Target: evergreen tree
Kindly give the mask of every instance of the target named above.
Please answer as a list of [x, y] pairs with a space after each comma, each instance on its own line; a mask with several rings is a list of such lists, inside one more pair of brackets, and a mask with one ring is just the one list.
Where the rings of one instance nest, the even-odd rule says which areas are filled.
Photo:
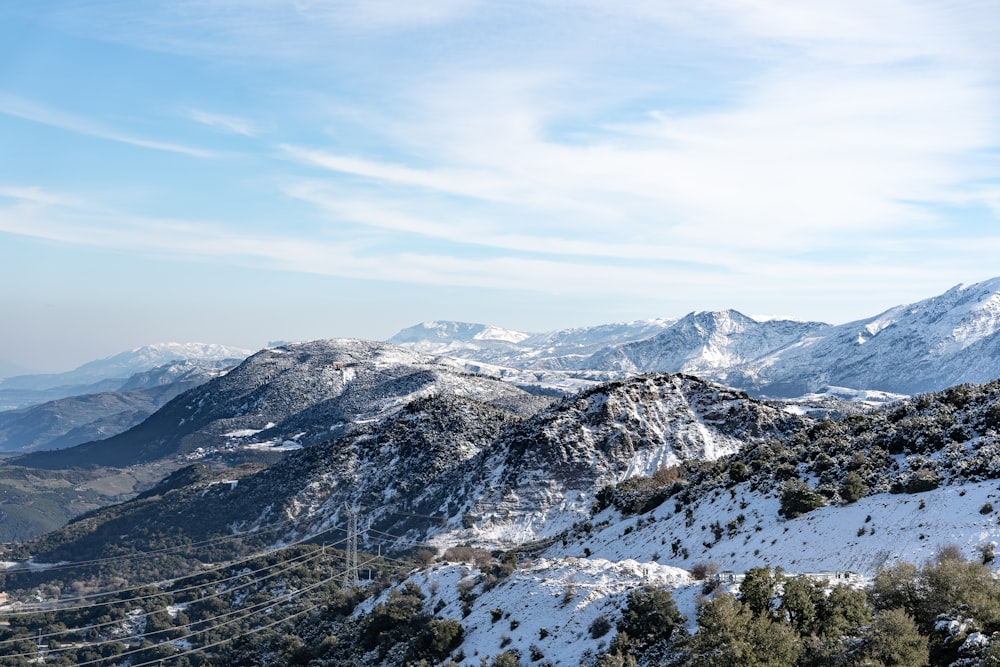
[[875, 667], [921, 667], [929, 663], [928, 638], [920, 633], [914, 620], [902, 609], [889, 609], [881, 612], [876, 616], [872, 625], [865, 637], [861, 652], [867, 661], [863, 664], [869, 664]]
[[679, 664], [695, 667], [788, 667], [794, 666], [802, 650], [802, 645], [797, 634], [786, 624], [774, 621], [766, 616], [756, 615], [744, 604], [731, 595], [721, 595], [703, 604], [699, 612], [699, 628], [696, 634], [685, 641], [678, 656]]

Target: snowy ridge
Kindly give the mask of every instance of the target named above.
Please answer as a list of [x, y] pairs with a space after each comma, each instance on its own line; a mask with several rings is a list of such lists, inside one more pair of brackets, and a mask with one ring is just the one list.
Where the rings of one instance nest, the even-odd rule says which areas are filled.
[[[406, 581], [420, 587], [425, 592], [428, 611], [437, 607], [441, 617], [460, 618], [465, 629], [466, 665], [480, 665], [480, 658], [513, 649], [526, 658], [535, 651], [553, 665], [576, 665], [606, 649], [610, 636], [593, 637], [589, 629], [598, 617], [615, 619], [629, 590], [645, 585], [662, 586], [675, 589], [680, 610], [693, 620], [696, 592], [700, 587], [684, 569], [630, 559], [610, 561], [599, 558], [545, 558], [525, 564], [500, 586], [490, 589], [483, 588], [466, 616], [463, 612], [460, 590], [476, 583], [481, 573], [471, 564], [445, 563], [415, 573]], [[360, 608], [357, 614], [388, 598], [389, 591]]]
[[650, 475], [658, 469], [687, 461], [711, 460], [739, 449], [749, 441], [779, 435], [804, 423], [783, 411], [756, 403], [738, 392], [682, 375], [652, 375], [609, 384], [574, 396], [524, 422], [502, 441], [503, 447], [494, 446], [475, 462], [484, 478], [464, 496], [476, 498], [464, 515], [475, 526], [446, 539], [472, 542], [511, 545], [551, 536], [588, 516], [598, 488], [638, 475]]
[[710, 377], [717, 376], [719, 371], [740, 365], [786, 346], [803, 337], [828, 326], [824, 324], [783, 320], [756, 321], [736, 311], [731, 310], [719, 312], [699, 312], [690, 314], [662, 333], [647, 340], [611, 348], [598, 353], [581, 363], [585, 367], [631, 372], [676, 370]]
[[[494, 401], [513, 410], [533, 411], [549, 401], [533, 397], [505, 382], [467, 374], [461, 364], [446, 358], [437, 358], [388, 344], [346, 339], [291, 344], [260, 351], [229, 372], [176, 398], [141, 424], [113, 438], [61, 451], [56, 456], [41, 452], [22, 459], [22, 464], [43, 467], [60, 467], [75, 462], [82, 464], [125, 465], [180, 455], [192, 460], [221, 455], [267, 443], [280, 447], [288, 440], [302, 446], [351, 432], [365, 424], [390, 416], [418, 398], [444, 393], [472, 397], [482, 401]], [[225, 434], [254, 429], [259, 434], [248, 438], [232, 438]]]
[[933, 391], [964, 382], [987, 382], [1000, 376], [1000, 277], [975, 284], [957, 286], [938, 296], [908, 305], [897, 306], [870, 318], [837, 326], [791, 319], [763, 318], [759, 321], [733, 310], [691, 313], [679, 320], [660, 319], [542, 333], [523, 338], [491, 339], [489, 346], [475, 338], [487, 325], [435, 323], [434, 336], [425, 334], [419, 340], [411, 327], [391, 340], [428, 352], [517, 369], [615, 374], [620, 375], [648, 372], [687, 372], [764, 396], [793, 397], [822, 390], [826, 386], [904, 394]]
[[1000, 277], [977, 284], [956, 286], [942, 295], [910, 305], [895, 307], [877, 316], [820, 331], [786, 348], [736, 369], [730, 376], [737, 384], [780, 395], [792, 396], [815, 391], [826, 385], [909, 394], [940, 389], [964, 382], [986, 382], [1000, 377]]

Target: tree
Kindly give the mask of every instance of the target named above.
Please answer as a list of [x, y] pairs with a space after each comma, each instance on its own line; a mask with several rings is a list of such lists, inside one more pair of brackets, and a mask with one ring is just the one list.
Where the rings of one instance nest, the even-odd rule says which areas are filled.
[[865, 636], [861, 651], [868, 663], [877, 667], [920, 667], [927, 664], [929, 659], [928, 640], [926, 636], [921, 635], [914, 620], [902, 609], [891, 609], [880, 612], [875, 618], [870, 629]]
[[739, 588], [739, 600], [756, 616], [771, 616], [772, 601], [775, 597], [776, 589], [780, 575], [775, 575], [769, 567], [756, 567], [747, 571]]
[[872, 614], [867, 604], [866, 594], [862, 591], [842, 584], [834, 587], [825, 598], [818, 607], [817, 634], [826, 637], [840, 637], [854, 634], [871, 622]]
[[870, 596], [872, 603], [876, 610], [884, 610], [900, 608], [912, 611], [919, 607], [924, 594], [921, 587], [919, 570], [914, 565], [904, 562], [899, 562], [887, 567], [880, 568], [876, 574], [870, 589]]
[[676, 628], [682, 627], [686, 619], [680, 614], [669, 590], [647, 586], [642, 588], [632, 590], [629, 594], [626, 608], [617, 626], [619, 633], [626, 633], [633, 641], [637, 648], [641, 650], [670, 640]]
[[768, 617], [755, 615], [747, 606], [729, 594], [716, 597], [704, 604], [699, 611], [699, 630], [684, 642], [680, 652], [683, 664], [698, 667], [792, 667], [803, 649], [798, 636], [788, 625], [774, 621]]
[[868, 493], [868, 488], [859, 474], [852, 470], [847, 473], [840, 487], [839, 492], [842, 499], [847, 503], [853, 503]]
[[784, 619], [801, 635], [806, 636], [814, 633], [817, 625], [818, 615], [818, 607], [825, 598], [822, 588], [806, 577], [800, 576], [785, 582], [779, 609]]

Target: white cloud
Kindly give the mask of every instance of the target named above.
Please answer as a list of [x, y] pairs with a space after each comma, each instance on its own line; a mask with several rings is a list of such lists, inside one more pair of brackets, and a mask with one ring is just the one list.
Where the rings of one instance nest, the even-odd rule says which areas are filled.
[[[17, 234], [52, 234], [71, 243], [93, 243], [350, 277], [549, 291], [656, 294], [678, 284], [719, 285], [828, 294], [864, 291], [864, 284], [927, 284], [947, 272], [965, 281], [964, 271], [988, 270], [992, 255], [974, 256], [975, 242], [942, 243], [962, 222], [943, 213], [948, 205], [991, 210], [1000, 218], [996, 149], [1000, 142], [996, 3], [859, 0], [832, 3], [767, 0], [640, 0], [628, 3], [574, 0], [506, 4], [443, 0], [403, 7], [390, 2], [262, 2], [162, 4], [140, 11], [130, 4], [114, 4], [110, 13], [76, 14], [96, 34], [149, 48], [253, 58], [253, 67], [234, 57], [219, 67], [233, 67], [242, 85], [268, 87], [268, 123], [267, 174], [246, 180], [283, 184], [273, 208], [307, 201], [322, 222], [306, 221], [321, 230], [313, 240], [273, 226], [273, 234], [249, 234], [235, 222], [176, 226], [150, 216], [110, 216], [122, 224], [111, 228], [94, 217], [18, 218], [33, 208], [60, 204], [45, 191], [4, 210], [5, 229]], [[7, 95], [0, 98], [0, 112], [107, 139], [206, 157], [206, 151], [145, 140]], [[256, 138], [259, 128], [242, 118], [193, 109], [190, 119], [223, 131]], [[309, 96], [329, 99], [337, 111], [318, 121], [322, 107], [278, 108]], [[230, 100], [206, 98], [206, 108], [238, 109]], [[220, 202], [242, 193], [219, 192]]]
[[47, 125], [80, 134], [154, 150], [176, 153], [201, 158], [209, 158], [218, 157], [215, 152], [179, 144], [146, 139], [129, 134], [104, 125], [98, 122], [69, 113], [50, 108], [14, 95], [0, 93], [0, 113]]
[[[640, 238], [662, 246], [687, 245], [707, 237], [722, 251], [758, 248], [798, 250], [857, 242], [844, 233], [865, 235], [931, 224], [933, 215], [922, 204], [977, 194], [974, 182], [991, 174], [991, 165], [968, 160], [968, 155], [998, 137], [991, 96], [958, 72], [871, 73], [853, 74], [836, 69], [783, 67], [761, 77], [751, 92], [716, 111], [671, 114], [650, 110], [647, 121], [610, 124], [589, 136], [568, 141], [553, 138], [550, 128], [559, 124], [538, 77], [518, 81], [508, 73], [475, 72], [412, 90], [412, 111], [390, 128], [393, 140], [431, 166], [407, 166], [289, 146], [285, 152], [308, 164], [382, 183], [377, 196], [414, 206], [412, 189], [455, 194], [487, 204], [493, 220], [503, 220], [510, 235], [542, 235], [553, 229], [610, 245]], [[451, 218], [459, 218], [466, 203], [456, 203]]]
[[217, 114], [195, 109], [188, 111], [188, 116], [194, 121], [227, 133], [240, 135], [248, 137], [255, 137], [260, 132], [254, 123], [246, 119], [234, 116]]

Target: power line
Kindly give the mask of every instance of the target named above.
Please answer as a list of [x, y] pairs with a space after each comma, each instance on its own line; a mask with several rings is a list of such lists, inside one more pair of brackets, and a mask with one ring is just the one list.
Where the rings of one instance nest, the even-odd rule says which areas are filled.
[[[271, 530], [276, 530], [282, 526], [293, 526], [292, 522], [287, 521], [279, 524], [273, 524], [263, 528], [245, 532], [205, 539], [205, 540], [151, 550], [87, 560], [69, 562], [61, 561], [51, 565], [36, 563], [32, 564], [27, 561], [20, 561], [13, 566], [5, 569], [3, 574], [14, 574], [44, 572], [119, 561], [133, 559], [151, 557], [166, 554], [171, 552], [188, 550], [201, 547], [220, 542], [251, 536], [256, 536]], [[23, 564], [24, 568], [17, 567]]]
[[[184, 628], [188, 630], [193, 626], [208, 623], [213, 623], [221, 619], [235, 616], [239, 617], [220, 624], [214, 624], [201, 630], [189, 632], [182, 639], [186, 639], [228, 626], [250, 617], [267, 608], [293, 600], [297, 596], [326, 584], [340, 577], [342, 573], [338, 573], [299, 590], [284, 594], [277, 599], [266, 600], [250, 606], [185, 624]], [[126, 643], [127, 640], [111, 639], [88, 643], [83, 646], [59, 648], [47, 651], [47, 655], [64, 653], [82, 648], [93, 649], [104, 645]], [[154, 647], [142, 647], [125, 652], [109, 658], [101, 658], [77, 664], [77, 667], [84, 665], [95, 664], [110, 659], [142, 652], [170, 642], [160, 642]], [[178, 627], [169, 627], [147, 633], [142, 633], [139, 639], [144, 640], [151, 636], [178, 630]], [[12, 655], [6, 655], [5, 658], [37, 656], [35, 652]], [[34, 640], [36, 637], [29, 637], [24, 640]], [[122, 619], [111, 624], [122, 623]]]
[[[177, 578], [98, 593], [85, 596], [91, 599], [116, 595], [129, 591], [135, 591], [145, 588], [171, 585], [183, 580], [202, 576], [247, 562], [263, 558], [302, 544], [307, 540], [305, 539], [268, 551], [256, 553], [238, 560], [224, 563], [215, 567]], [[65, 611], [69, 611], [88, 608], [100, 604], [122, 604], [133, 601], [152, 598], [167, 593], [165, 592], [135, 597], [122, 600], [112, 600], [105, 603], [92, 602], [84, 605], [69, 605], [59, 606], [59, 603], [40, 603], [31, 609], [3, 614], [2, 618]], [[189, 587], [170, 592], [171, 594], [220, 582], [216, 581]], [[346, 541], [342, 539], [335, 542], [330, 546], [336, 545]], [[237, 575], [233, 578], [246, 575]]]
[[[300, 590], [284, 595], [285, 599], [271, 600], [256, 606], [265, 608], [293, 600], [296, 596], [318, 587], [335, 579], [342, 575], [338, 574]], [[79, 663], [74, 667], [85, 667], [102, 663], [108, 660], [116, 660], [123, 657], [140, 653], [162, 645], [169, 642], [162, 642], [154, 646], [130, 650], [111, 657], [104, 657]], [[188, 634], [185, 639], [196, 636], [231, 625], [256, 614], [261, 610], [257, 609], [234, 619]], [[287, 618], [254, 628], [246, 633], [259, 631], [287, 621], [307, 611], [319, 608], [319, 604]], [[180, 655], [180, 654], [154, 660], [143, 664], [155, 664], [164, 659], [171, 659]], [[237, 635], [221, 642], [208, 646], [209, 647], [230, 641], [244, 635]], [[121, 643], [115, 640], [95, 644], [87, 647], [99, 646], [110, 643]], [[207, 647], [201, 647], [196, 649], [192, 649], [186, 653], [201, 651]]]
[[[99, 606], [122, 605], [136, 601], [168, 595], [174, 595], [183, 591], [201, 588], [205, 586], [213, 586], [228, 581], [253, 575], [259, 572], [276, 567], [285, 566], [281, 569], [242, 585], [233, 587], [201, 597], [196, 601], [200, 601], [221, 597], [232, 592], [274, 577], [299, 567], [322, 556], [323, 552], [317, 552], [307, 557], [301, 556], [270, 566], [253, 571], [243, 573], [227, 579], [212, 581], [205, 584], [172, 591], [166, 591], [156, 594], [123, 600], [118, 600], [105, 603], [97, 603], [71, 609], [65, 608], [57, 610], [58, 612], [85, 609]], [[0, 640], [0, 646], [28, 639], [40, 639], [93, 630], [122, 623], [122, 618], [79, 628], [69, 628], [62, 631], [52, 632], [29, 638], [25, 637]], [[142, 614], [136, 618], [145, 617], [162, 610], [156, 610]]]
[[[267, 600], [245, 608], [235, 610], [208, 618], [189, 622], [184, 626], [187, 631], [192, 627], [204, 623], [212, 623], [219, 619], [237, 615], [241, 616], [230, 621], [208, 627], [185, 635], [184, 640], [196, 636], [231, 625], [256, 614], [257, 612], [292, 600], [296, 597], [315, 589], [344, 576], [344, 573], [337, 573], [298, 590], [287, 593], [276, 599]], [[54, 649], [50, 652], [65, 652], [76, 649], [85, 648], [94, 648], [111, 644], [120, 644], [125, 642], [118, 639], [113, 639], [89, 643], [82, 647], [67, 647], [60, 649]], [[122, 656], [136, 654], [154, 647], [142, 647], [107, 658], [97, 659], [82, 663], [78, 663], [77, 667], [98, 663], [104, 660], [118, 658]], [[170, 627], [144, 634], [140, 637], [144, 639], [149, 636], [177, 630], [177, 627]], [[2, 657], [32, 657], [38, 655], [33, 652], [14, 656], [10, 655]], [[258, 628], [257, 630], [268, 627], [289, 619], [283, 619], [272, 624]], [[213, 645], [193, 649], [189, 652], [194, 652]], [[21, 640], [32, 641], [35, 637], [26, 637]], [[310, 609], [317, 609], [319, 605], [313, 605]], [[170, 642], [159, 642], [158, 646]], [[170, 655], [167, 659], [175, 657]]]

